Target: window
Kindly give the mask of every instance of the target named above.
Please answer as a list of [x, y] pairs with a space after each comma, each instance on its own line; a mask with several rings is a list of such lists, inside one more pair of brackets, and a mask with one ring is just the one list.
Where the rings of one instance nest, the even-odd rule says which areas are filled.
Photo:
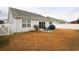
[[49, 24], [52, 24], [52, 22], [49, 22]]
[[27, 27], [31, 27], [31, 20], [23, 19], [22, 22], [22, 26], [23, 28]]
[[22, 20], [22, 26], [23, 28], [26, 27], [26, 20]]
[[27, 20], [27, 27], [31, 27], [31, 20]]

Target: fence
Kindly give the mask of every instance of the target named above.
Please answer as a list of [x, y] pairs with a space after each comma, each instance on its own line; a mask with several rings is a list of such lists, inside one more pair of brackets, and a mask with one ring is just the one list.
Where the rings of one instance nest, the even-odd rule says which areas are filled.
[[66, 29], [70, 29], [79, 30], [79, 24], [53, 24], [57, 27], [55, 28]]
[[8, 35], [12, 33], [12, 31], [10, 29], [10, 24], [0, 24], [0, 36], [4, 35]]
[[[12, 25], [10, 24], [0, 24], [0, 36], [5, 35], [13, 34], [13, 33], [10, 27]], [[55, 28], [66, 29], [70, 29], [79, 30], [79, 24], [53, 24], [57, 27]]]

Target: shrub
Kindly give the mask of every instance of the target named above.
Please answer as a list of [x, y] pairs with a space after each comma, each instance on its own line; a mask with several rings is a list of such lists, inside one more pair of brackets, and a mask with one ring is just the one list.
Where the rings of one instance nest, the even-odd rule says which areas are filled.
[[55, 30], [55, 25], [49, 25], [49, 29], [51, 30]]
[[39, 28], [39, 26], [38, 25], [34, 25], [35, 30], [38, 30]]
[[3, 47], [8, 45], [10, 41], [9, 40], [8, 38], [4, 37], [0, 37], [0, 48], [4, 48]]

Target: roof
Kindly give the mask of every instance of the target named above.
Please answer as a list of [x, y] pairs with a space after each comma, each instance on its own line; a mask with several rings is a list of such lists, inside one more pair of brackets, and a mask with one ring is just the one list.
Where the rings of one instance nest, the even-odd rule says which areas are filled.
[[67, 21], [62, 20], [54, 18], [48, 16], [47, 18], [46, 16], [46, 19], [52, 21], [52, 20], [56, 22], [61, 22], [59, 23], [63, 22], [61, 23], [67, 23]]
[[10, 11], [12, 12], [13, 17], [17, 19], [22, 19], [20, 18], [24, 19], [22, 18], [26, 19], [24, 18], [30, 18], [34, 19], [43, 20], [45, 17], [41, 15], [30, 12], [21, 10], [14, 8], [10, 7]]
[[39, 14], [34, 13], [26, 11], [21, 10], [14, 8], [10, 7], [9, 11], [10, 10], [12, 14], [12, 16], [16, 19], [25, 19], [30, 18], [31, 21], [31, 19], [34, 20], [41, 21], [54, 22], [54, 21], [61, 22], [65, 22], [65, 21], [57, 19], [50, 17], [46, 17]]

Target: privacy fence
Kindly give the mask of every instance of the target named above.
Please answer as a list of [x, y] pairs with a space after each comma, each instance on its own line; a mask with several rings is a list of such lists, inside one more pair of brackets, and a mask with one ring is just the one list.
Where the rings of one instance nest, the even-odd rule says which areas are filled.
[[8, 35], [12, 34], [12, 32], [10, 28], [10, 24], [0, 24], [0, 36], [4, 35]]
[[55, 28], [66, 29], [70, 29], [79, 30], [79, 24], [53, 24], [57, 27]]

